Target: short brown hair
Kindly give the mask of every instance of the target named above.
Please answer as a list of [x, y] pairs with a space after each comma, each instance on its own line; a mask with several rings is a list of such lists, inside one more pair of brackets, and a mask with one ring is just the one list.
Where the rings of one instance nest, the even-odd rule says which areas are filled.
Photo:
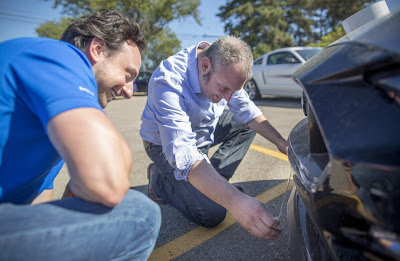
[[124, 16], [118, 12], [104, 9], [96, 12], [88, 16], [85, 16], [76, 20], [66, 29], [61, 38], [61, 40], [68, 42], [83, 50], [91, 41], [95, 37], [104, 41], [107, 45], [110, 55], [116, 52], [121, 46], [125, 42], [129, 40], [133, 42], [139, 49], [142, 54], [145, 49], [145, 41], [144, 36], [138, 24], [129, 18]]
[[252, 73], [253, 57], [251, 48], [246, 42], [239, 38], [234, 36], [223, 36], [217, 40], [203, 51], [200, 55], [202, 57], [208, 57], [211, 61], [213, 68], [212, 74], [213, 73], [222, 69], [230, 65], [235, 64], [239, 65], [242, 74], [246, 79], [250, 79], [252, 77]]

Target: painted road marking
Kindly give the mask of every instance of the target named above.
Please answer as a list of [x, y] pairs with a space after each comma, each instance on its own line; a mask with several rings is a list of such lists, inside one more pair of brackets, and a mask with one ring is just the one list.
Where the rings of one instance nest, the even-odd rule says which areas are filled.
[[[200, 245], [206, 241], [212, 238], [221, 232], [228, 228], [236, 222], [232, 215], [228, 212], [226, 217], [223, 222], [214, 228], [206, 228], [200, 226], [193, 230], [173, 240], [154, 250], [148, 260], [150, 261], [161, 260], [170, 260], [179, 256], [183, 254]], [[255, 197], [255, 198], [259, 200], [265, 204], [269, 202], [278, 197], [284, 193], [286, 188], [286, 181], [285, 181], [266, 191], [262, 193]], [[291, 188], [293, 185], [291, 183]]]
[[271, 156], [288, 162], [288, 158], [287, 155], [283, 154], [283, 153], [268, 149], [255, 145], [251, 144], [250, 147], [250, 149], [257, 150], [255, 151], [261, 152], [263, 153]]
[[[226, 217], [223, 222], [214, 228], [206, 228], [200, 226], [185, 234], [161, 246], [154, 250], [148, 260], [150, 261], [163, 260], [171, 260], [185, 253], [207, 241], [231, 226], [236, 222], [232, 215], [228, 211]], [[281, 183], [262, 193], [255, 197], [257, 199], [265, 204], [282, 195], [286, 190], [286, 181]], [[258, 146], [252, 144], [249, 148], [283, 160], [288, 161], [287, 156], [281, 153]], [[292, 181], [289, 188], [293, 187]]]

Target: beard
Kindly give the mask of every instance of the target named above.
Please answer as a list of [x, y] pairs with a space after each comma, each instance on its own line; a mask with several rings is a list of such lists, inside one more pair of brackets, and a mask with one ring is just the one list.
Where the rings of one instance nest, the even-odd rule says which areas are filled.
[[208, 85], [213, 74], [212, 72], [208, 72], [208, 73], [202, 75], [203, 80], [203, 84], [202, 91], [205, 96], [213, 103], [217, 103], [221, 100], [217, 95], [213, 93], [212, 88], [213, 87], [209, 86]]
[[101, 93], [103, 94], [98, 94], [98, 100], [100, 104], [103, 109], [106, 108], [107, 105], [109, 101], [108, 100], [105, 93]]
[[207, 73], [202, 75], [203, 79], [206, 85], [207, 83], [208, 85], [208, 81], [209, 82], [212, 75], [211, 71], [210, 71]]

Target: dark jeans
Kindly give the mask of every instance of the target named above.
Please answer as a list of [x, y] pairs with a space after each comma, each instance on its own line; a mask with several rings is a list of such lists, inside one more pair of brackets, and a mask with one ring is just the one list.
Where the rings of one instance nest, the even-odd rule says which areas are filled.
[[[146, 148], [146, 152], [157, 168], [153, 176], [151, 185], [153, 192], [184, 214], [188, 219], [200, 225], [207, 227], [214, 227], [223, 221], [226, 215], [226, 209], [208, 198], [187, 181], [180, 180], [176, 180], [174, 176], [174, 168], [169, 164], [161, 146], [150, 143]], [[212, 147], [221, 143], [218, 149], [210, 159], [211, 163], [217, 172], [228, 180], [230, 179], [245, 155], [256, 134], [244, 124], [232, 120], [233, 115], [229, 110], [225, 110], [221, 116], [216, 127], [214, 144], [204, 147], [198, 149], [208, 155], [208, 150]]]

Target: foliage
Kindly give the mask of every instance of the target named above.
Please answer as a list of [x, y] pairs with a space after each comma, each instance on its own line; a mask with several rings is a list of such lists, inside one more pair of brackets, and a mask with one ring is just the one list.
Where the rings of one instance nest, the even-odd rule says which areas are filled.
[[257, 56], [264, 53], [282, 46], [290, 46], [293, 41], [287, 33], [285, 32], [288, 25], [286, 21], [281, 18], [284, 17], [284, 11], [281, 7], [280, 1], [272, 0], [251, 1], [243, 0], [231, 0], [219, 8], [220, 12], [217, 14], [225, 24], [225, 31], [229, 34], [234, 35], [241, 38], [253, 47], [253, 54]]
[[327, 34], [321, 37], [320, 41], [315, 43], [311, 43], [306, 46], [322, 47], [326, 47], [337, 40], [344, 36], [346, 34], [343, 27], [341, 26], [337, 26], [339, 27], [335, 27], [334, 30]]
[[53, 38], [56, 39], [60, 39], [63, 33], [66, 29], [73, 19], [71, 18], [66, 17], [62, 17], [59, 22], [53, 21], [47, 21], [40, 26], [40, 27], [36, 29], [38, 36], [43, 37]]
[[54, 0], [54, 7], [62, 6], [63, 10], [62, 13], [69, 16], [78, 17], [102, 9], [107, 9], [119, 11], [135, 20], [148, 35], [152, 35], [162, 30], [167, 24], [173, 20], [191, 16], [200, 24], [200, 21], [198, 17], [198, 7], [200, 4], [200, 0], [150, 0], [146, 1], [140, 0]]
[[[163, 60], [174, 53], [172, 52], [180, 48], [180, 42], [176, 36], [167, 27], [170, 22], [177, 19], [183, 19], [190, 16], [194, 18], [197, 23], [201, 24], [199, 19], [198, 8], [200, 4], [200, 0], [150, 0], [146, 1], [140, 0], [43, 0], [46, 1], [54, 1], [53, 8], [62, 7], [62, 14], [70, 17], [75, 18], [88, 14], [101, 9], [108, 9], [118, 11], [130, 17], [138, 23], [146, 35], [146, 42], [151, 43], [147, 48], [147, 52], [144, 60], [147, 66], [158, 65], [159, 60], [148, 60], [152, 57], [162, 57]], [[52, 23], [54, 31], [57, 26], [61, 26], [61, 23]], [[42, 26], [38, 30], [43, 26], [47, 25], [48, 21]], [[154, 69], [153, 66], [147, 69]], [[158, 51], [157, 55], [153, 54]]]
[[166, 59], [165, 54], [174, 54], [180, 50], [180, 45], [179, 41], [174, 33], [168, 28], [167, 28], [162, 31], [158, 32], [151, 40], [147, 42], [147, 48], [146, 55], [147, 59], [146, 68], [156, 68], [162, 60]]
[[319, 36], [325, 35], [332, 31], [335, 27], [340, 26], [342, 21], [348, 17], [364, 8], [370, 4], [376, 2], [375, 0], [359, 0], [343, 1], [321, 0], [312, 0], [308, 9], [309, 12], [311, 12], [312, 16], [316, 21], [316, 25], [320, 30]]
[[377, 0], [359, 0], [343, 1], [321, 0], [255, 0], [251, 1], [245, 0], [228, 0], [225, 5], [221, 6], [217, 15], [225, 24], [225, 29], [226, 33], [240, 37], [251, 45], [253, 49], [253, 54], [255, 58], [264, 53], [279, 48], [293, 46], [301, 46], [319, 43], [322, 37], [334, 31], [341, 23], [346, 18]]

